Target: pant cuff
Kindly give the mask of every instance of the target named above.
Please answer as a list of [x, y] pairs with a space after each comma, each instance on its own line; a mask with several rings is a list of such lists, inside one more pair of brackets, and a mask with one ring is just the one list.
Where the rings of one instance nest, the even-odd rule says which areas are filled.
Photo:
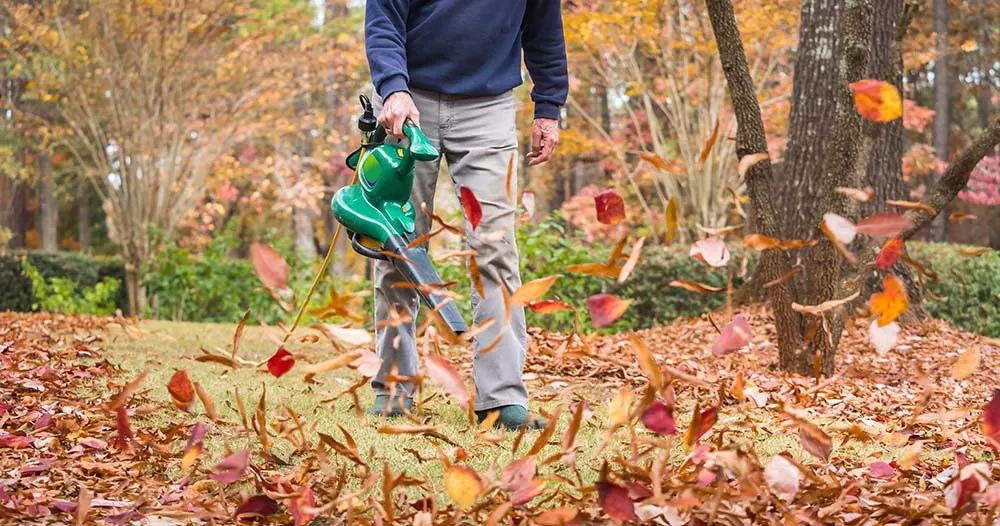
[[528, 410], [528, 404], [526, 401], [518, 400], [492, 400], [485, 402], [476, 402], [474, 406], [474, 411], [486, 411], [505, 406], [514, 405], [520, 406]]

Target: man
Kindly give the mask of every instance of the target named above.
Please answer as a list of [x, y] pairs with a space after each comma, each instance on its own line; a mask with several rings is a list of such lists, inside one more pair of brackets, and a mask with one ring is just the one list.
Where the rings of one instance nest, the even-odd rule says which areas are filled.
[[[471, 294], [476, 325], [492, 319], [497, 321], [475, 338], [474, 375], [476, 390], [475, 409], [480, 421], [493, 411], [499, 411], [497, 425], [510, 429], [545, 427], [542, 419], [529, 416], [527, 391], [522, 378], [527, 340], [523, 307], [514, 307], [506, 324], [502, 286], [512, 293], [520, 287], [519, 261], [514, 237], [516, 203], [508, 196], [516, 196], [516, 173], [507, 190], [507, 167], [517, 150], [513, 88], [521, 84], [521, 54], [533, 81], [534, 123], [528, 165], [537, 165], [550, 159], [558, 143], [558, 115], [568, 93], [568, 76], [559, 0], [367, 0], [365, 23], [366, 51], [380, 112], [379, 120], [393, 136], [401, 137], [404, 122], [410, 118], [438, 148], [448, 166], [455, 188], [466, 187], [476, 195], [484, 210], [481, 223], [475, 231], [467, 221], [465, 231], [469, 247], [476, 251], [485, 295]], [[383, 365], [372, 383], [377, 396], [370, 413], [397, 416], [412, 408], [413, 383], [387, 381], [388, 376], [415, 376], [419, 369], [414, 322], [391, 321], [393, 311], [415, 317], [420, 303], [414, 290], [392, 286], [403, 280], [389, 263], [379, 261], [375, 269], [376, 346]], [[432, 206], [440, 160], [417, 165], [412, 201]], [[417, 234], [429, 230], [430, 216], [417, 212]], [[499, 344], [483, 353], [483, 349], [499, 337]]]

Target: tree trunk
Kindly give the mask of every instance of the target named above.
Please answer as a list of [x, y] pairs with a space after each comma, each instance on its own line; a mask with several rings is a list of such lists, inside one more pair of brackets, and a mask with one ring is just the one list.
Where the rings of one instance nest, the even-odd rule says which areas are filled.
[[[993, 53], [991, 38], [991, 27], [995, 27], [995, 20], [988, 16], [986, 8], [987, 0], [978, 0], [978, 11], [981, 34], [978, 39], [979, 55], [978, 76], [979, 80], [976, 90], [977, 108], [981, 126], [985, 128], [989, 125], [989, 121], [992, 114], [992, 97], [995, 89], [990, 71], [996, 57]], [[991, 232], [1000, 237], [999, 233], [994, 228]]]
[[78, 235], [77, 240], [81, 249], [89, 249], [91, 246], [91, 209], [90, 205], [91, 193], [90, 181], [85, 178], [81, 178], [77, 184], [77, 225]]
[[778, 194], [785, 220], [782, 230], [783, 237], [789, 239], [804, 239], [812, 237], [816, 231], [812, 206], [821, 198], [819, 178], [815, 176], [821, 172], [825, 157], [825, 141], [834, 119], [836, 103], [836, 84], [831, 80], [836, 76], [837, 32], [842, 14], [843, 0], [802, 0], [799, 42], [796, 54], [787, 151], [784, 158], [781, 179], [784, 183], [784, 190]]
[[[932, 142], [938, 158], [943, 162], [947, 162], [948, 158], [950, 115], [950, 93], [952, 80], [949, 62], [948, 33], [948, 0], [934, 0], [933, 12], [934, 28], [936, 35], [936, 53], [934, 71], [934, 107], [935, 113], [932, 130]], [[946, 237], [944, 215], [940, 215], [931, 223], [927, 233], [929, 239], [933, 241], [944, 241]], [[933, 170], [928, 178], [928, 189], [935, 185], [936, 179]]]
[[55, 178], [50, 155], [40, 152], [37, 163], [39, 180], [38, 181], [39, 213], [37, 217], [41, 248], [44, 252], [54, 252], [58, 250], [58, 220], [59, 204], [56, 198]]

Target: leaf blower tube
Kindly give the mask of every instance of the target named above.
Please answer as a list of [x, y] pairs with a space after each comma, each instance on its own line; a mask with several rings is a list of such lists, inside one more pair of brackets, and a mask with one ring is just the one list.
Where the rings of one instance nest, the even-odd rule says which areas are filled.
[[392, 264], [407, 282], [414, 284], [421, 299], [428, 307], [435, 310], [448, 328], [456, 334], [460, 334], [468, 330], [466, 323], [454, 301], [442, 294], [435, 292], [442, 284], [442, 279], [432, 264], [427, 249], [423, 247], [407, 248], [407, 243], [401, 238], [389, 238], [382, 249], [398, 256], [389, 258]]

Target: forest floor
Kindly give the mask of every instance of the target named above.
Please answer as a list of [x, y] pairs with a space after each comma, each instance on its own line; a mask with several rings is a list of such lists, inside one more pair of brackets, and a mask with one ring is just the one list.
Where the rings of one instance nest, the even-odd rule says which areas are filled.
[[[521, 434], [479, 429], [452, 395], [429, 382], [414, 418], [390, 420], [359, 415], [372, 396], [360, 371], [345, 367], [306, 378], [301, 370], [348, 352], [335, 350], [317, 331], [303, 330], [290, 346], [297, 365], [277, 379], [263, 365], [280, 344], [277, 329], [247, 326], [239, 339], [238, 362], [205, 361], [206, 352], [229, 357], [237, 326], [0, 313], [0, 522], [43, 523], [91, 522], [169, 524], [200, 518], [223, 523], [255, 513], [279, 522], [330, 524], [382, 521], [412, 524], [506, 524], [530, 517], [535, 524], [589, 524], [605, 517], [675, 525], [695, 520], [741, 524], [793, 518], [808, 523], [951, 522], [955, 519], [990, 524], [1000, 509], [1000, 466], [980, 427], [983, 409], [1000, 383], [1000, 342], [973, 335], [933, 320], [905, 327], [898, 347], [881, 356], [868, 345], [865, 320], [850, 325], [840, 346], [837, 375], [824, 379], [792, 377], [776, 371], [773, 327], [763, 307], [744, 310], [756, 332], [750, 347], [722, 357], [708, 351], [726, 315], [719, 313], [633, 334], [585, 337], [535, 332], [525, 368], [534, 410], [558, 422], [548, 431]], [[655, 418], [642, 412], [653, 396], [649, 384], [658, 384], [671, 429], [654, 434]], [[446, 354], [467, 385], [471, 385], [467, 348]], [[638, 365], [635, 337], [646, 343], [662, 377]], [[179, 369], [198, 386], [194, 395], [166, 388]]]

